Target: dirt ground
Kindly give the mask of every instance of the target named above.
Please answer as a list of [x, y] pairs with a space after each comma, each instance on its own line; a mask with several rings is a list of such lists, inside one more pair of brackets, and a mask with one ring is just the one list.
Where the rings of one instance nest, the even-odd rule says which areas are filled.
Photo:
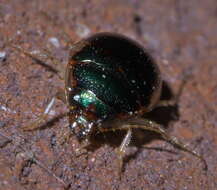
[[[146, 0], [142, 1], [130, 0], [92, 0], [31, 0], [0, 0], [0, 189], [9, 190], [20, 190], [27, 189], [44, 190], [48, 189], [57, 190], [67, 189], [94, 190], [217, 190], [217, 95], [217, 64], [217, 0], [191, 0], [187, 1], [175, 0]], [[103, 31], [118, 32], [136, 40], [151, 52], [161, 70], [162, 76], [170, 91], [176, 93], [183, 77], [183, 71], [191, 72], [192, 76], [188, 81], [181, 96], [178, 108], [162, 108], [154, 111], [150, 116], [165, 127], [169, 133], [175, 136], [204, 157], [208, 165], [208, 172], [203, 171], [203, 165], [197, 158], [174, 147], [161, 139], [158, 135], [142, 131], [135, 131], [133, 141], [128, 150], [121, 179], [118, 174], [118, 163], [115, 151], [121, 141], [122, 134], [118, 133], [105, 135], [92, 150], [85, 154], [78, 156], [76, 151], [80, 146], [74, 135], [68, 140], [64, 139], [69, 132], [67, 125], [68, 121], [64, 114], [67, 110], [66, 106], [58, 100], [49, 116], [48, 121], [38, 130], [24, 132], [21, 127], [28, 125], [41, 114], [51, 98], [65, 84], [56, 75], [47, 68], [21, 53], [9, 47], [8, 38], [14, 44], [22, 47], [29, 51], [42, 51], [46, 49], [60, 60], [63, 68], [67, 62], [68, 54], [64, 32], [70, 36], [72, 43], [89, 35]]]

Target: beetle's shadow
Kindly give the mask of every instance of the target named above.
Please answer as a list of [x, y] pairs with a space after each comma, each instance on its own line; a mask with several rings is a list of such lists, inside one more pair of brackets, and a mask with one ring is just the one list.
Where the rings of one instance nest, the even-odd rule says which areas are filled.
[[[172, 121], [176, 121], [179, 119], [180, 115], [178, 110], [178, 106], [176, 103], [175, 105], [169, 106], [164, 106], [155, 108], [155, 109], [148, 113], [146, 113], [145, 118], [148, 119], [152, 120], [160, 124], [165, 128], [169, 128], [170, 127], [169, 125]], [[163, 101], [168, 101], [174, 99], [175, 95], [169, 85], [169, 84], [164, 81], [163, 81], [161, 97], [160, 100]]]
[[[154, 121], [160, 124], [164, 128], [170, 128], [170, 123], [179, 119], [180, 115], [179, 116], [178, 105], [173, 105], [175, 106], [167, 106], [155, 108], [154, 110], [149, 113], [146, 114], [144, 118], [147, 119]], [[119, 147], [127, 131], [123, 131], [117, 130], [113, 132], [100, 133], [91, 138], [92, 145], [88, 148], [88, 150], [93, 151], [98, 148], [104, 144], [110, 145], [114, 148], [115, 148]], [[125, 163], [129, 161], [133, 158], [137, 156], [137, 154], [143, 150], [145, 148], [144, 145], [147, 144], [156, 139], [162, 139], [162, 137], [158, 134], [154, 132], [139, 129], [135, 129], [134, 131], [133, 129], [133, 139], [130, 145], [135, 146], [139, 149], [132, 155], [127, 156], [125, 159]], [[160, 100], [170, 100], [174, 98], [174, 96], [175, 96], [170, 87], [164, 80], [163, 83], [162, 92]], [[165, 149], [157, 147], [150, 147], [145, 149], [150, 149], [158, 151], [163, 151], [171, 153], [175, 153], [175, 152]]]

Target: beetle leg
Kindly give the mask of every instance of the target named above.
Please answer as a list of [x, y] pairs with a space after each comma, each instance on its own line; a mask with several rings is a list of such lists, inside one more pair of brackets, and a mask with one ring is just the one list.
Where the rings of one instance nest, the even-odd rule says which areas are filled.
[[204, 158], [196, 152], [194, 150], [190, 150], [187, 146], [188, 145], [184, 144], [177, 139], [176, 137], [168, 135], [168, 133], [158, 124], [150, 120], [145, 119], [135, 118], [136, 119], [132, 119], [126, 122], [126, 124], [122, 123], [124, 124], [118, 126], [114, 128], [109, 128], [101, 129], [101, 132], [104, 132], [118, 130], [127, 130], [135, 128], [138, 128], [146, 130], [155, 132], [161, 135], [165, 140], [169, 142], [176, 147], [177, 147], [183, 150], [184, 151], [189, 153], [201, 160], [204, 164], [204, 170], [207, 170], [208, 168], [207, 164]]
[[178, 104], [180, 97], [183, 91], [184, 87], [186, 83], [186, 80], [183, 80], [178, 90], [178, 91], [174, 97], [170, 100], [160, 100], [156, 106], [157, 107], [163, 107], [174, 106]]
[[155, 108], [160, 107], [162, 107], [175, 106], [177, 103], [178, 102], [174, 99], [170, 100], [160, 100], [159, 102], [155, 107]]
[[59, 88], [55, 96], [56, 98], [60, 100], [65, 104], [68, 103], [66, 101], [66, 97], [64, 89], [60, 88]]
[[180, 97], [184, 88], [184, 87], [186, 83], [186, 81], [183, 81], [180, 86], [176, 95], [170, 100], [160, 100], [156, 106], [157, 107], [163, 107], [174, 106], [178, 104], [180, 99]]
[[57, 95], [53, 97], [48, 104], [43, 113], [38, 119], [29, 125], [28, 125], [21, 128], [25, 131], [29, 131], [34, 130], [40, 127], [41, 124], [46, 121], [49, 114], [57, 98], [63, 101], [63, 102], [65, 101], [63, 92], [65, 91], [61, 90], [62, 91], [58, 90], [60, 91], [56, 94]]
[[88, 138], [86, 139], [85, 140], [80, 146], [78, 146], [80, 147], [75, 150], [76, 152], [76, 157], [81, 157], [79, 156], [88, 154], [87, 148], [92, 145], [89, 140]]
[[131, 140], [132, 134], [132, 132], [131, 127], [123, 127], [125, 126], [118, 128], [107, 128], [101, 129], [101, 128], [99, 129], [101, 133], [106, 132], [118, 130], [127, 130], [127, 133], [124, 138], [119, 148], [118, 148], [116, 153], [117, 153], [119, 164], [119, 175], [121, 178], [121, 174], [123, 167], [123, 158], [125, 154], [126, 150], [126, 149], [128, 146]]
[[[48, 68], [51, 71], [57, 74], [60, 79], [63, 80], [64, 78], [65, 73], [63, 65], [60, 64], [60, 60], [59, 60], [53, 56], [51, 54], [48, 50], [44, 49], [44, 52], [37, 52], [31, 51], [33, 52], [28, 51], [21, 47], [16, 45], [12, 44], [9, 43], [9, 46], [16, 50], [37, 61], [37, 63], [43, 66]], [[47, 60], [45, 61], [49, 60], [53, 63], [52, 64], [56, 65], [57, 68], [56, 68], [53, 66], [46, 63], [44, 63], [43, 59]]]
[[174, 106], [178, 104], [179, 103], [180, 97], [187, 82], [190, 77], [190, 74], [188, 73], [184, 73], [184, 75], [180, 85], [177, 92], [174, 97], [170, 100], [160, 100], [158, 104], [157, 103], [156, 107], [161, 107]]
[[53, 19], [48, 13], [44, 11], [40, 11], [41, 16], [49, 22], [50, 22], [51, 26], [52, 25], [54, 26], [52, 27], [61, 28], [60, 32], [62, 37], [63, 37], [67, 47], [71, 45], [72, 43], [73, 45], [73, 42], [71, 38], [67, 32], [65, 27], [60, 24], [55, 20], [57, 19]]
[[123, 158], [126, 151], [126, 149], [129, 144], [131, 140], [132, 134], [132, 130], [129, 128], [127, 131], [127, 133], [124, 138], [120, 146], [117, 151], [117, 153], [119, 161], [119, 174], [120, 176], [122, 171], [123, 165]]
[[51, 109], [54, 104], [56, 98], [54, 97], [53, 97], [50, 102], [49, 102], [42, 115], [35, 121], [29, 125], [22, 127], [23, 130], [26, 131], [34, 130], [38, 128], [42, 122], [43, 122], [47, 119], [49, 112], [50, 114]]

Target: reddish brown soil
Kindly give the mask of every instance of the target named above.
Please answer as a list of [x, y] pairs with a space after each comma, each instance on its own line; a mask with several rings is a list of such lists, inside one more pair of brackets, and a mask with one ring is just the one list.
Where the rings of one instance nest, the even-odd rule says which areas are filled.
[[[114, 190], [217, 190], [217, 79], [217, 21], [217, 0], [198, 0], [180, 1], [168, 0], [164, 1], [158, 0], [137, 1], [133, 0], [90, 1], [86, 0], [39, 0], [35, 1], [23, 0], [0, 0], [0, 50], [1, 54], [0, 65], [0, 133], [11, 138], [12, 142], [0, 134], [0, 189], [9, 190], [37, 189], [41, 190], [52, 189], [59, 190], [64, 189], [64, 185], [52, 175], [58, 176], [65, 184], [69, 184], [68, 189]], [[52, 122], [46, 123], [42, 129], [29, 132], [24, 132], [20, 127], [27, 125], [36, 119], [43, 111], [50, 99], [56, 92], [59, 87], [63, 87], [64, 83], [48, 69], [38, 64], [28, 57], [10, 48], [6, 42], [8, 38], [12, 38], [12, 42], [30, 51], [48, 49], [62, 62], [62, 68], [67, 61], [68, 54], [62, 33], [63, 27], [74, 42], [90, 34], [103, 31], [118, 32], [135, 39], [152, 53], [159, 65], [164, 79], [174, 92], [178, 89], [184, 70], [191, 70], [193, 75], [186, 86], [180, 100], [178, 114], [175, 113], [175, 109], [161, 109], [156, 111], [153, 118], [166, 126], [169, 132], [204, 156], [209, 166], [207, 174], [202, 169], [203, 165], [198, 159], [173, 147], [154, 134], [136, 131], [126, 159], [124, 171], [120, 180], [118, 176], [118, 164], [115, 150], [120, 142], [115, 140], [118, 134], [113, 135], [87, 154], [77, 157], [75, 150], [80, 147], [76, 139], [73, 135], [66, 143], [62, 137], [69, 132], [67, 125], [67, 118], [59, 117], [67, 110], [65, 105], [59, 101], [53, 108], [53, 114], [49, 118]], [[30, 153], [34, 153], [36, 159], [48, 169], [51, 174], [30, 159]], [[53, 37], [59, 40], [59, 47], [55, 47], [50, 41]], [[57, 22], [54, 24], [43, 16], [43, 12]], [[143, 144], [150, 148], [140, 148]]]

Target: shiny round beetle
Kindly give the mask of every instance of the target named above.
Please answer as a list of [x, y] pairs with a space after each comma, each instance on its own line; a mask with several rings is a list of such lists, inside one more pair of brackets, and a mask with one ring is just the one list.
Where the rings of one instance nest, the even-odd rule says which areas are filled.
[[173, 101], [167, 102], [160, 102], [160, 98], [162, 86], [162, 81], [159, 69], [152, 58], [143, 47], [134, 41], [121, 35], [108, 33], [99, 33], [79, 42], [73, 46], [71, 50], [68, 64], [66, 69], [65, 82], [65, 94], [69, 109], [69, 123], [70, 127], [79, 140], [89, 139], [90, 135], [96, 132], [102, 132], [120, 130], [126, 130], [127, 133], [118, 151], [118, 155], [121, 169], [122, 165], [122, 159], [125, 151], [131, 139], [132, 128], [141, 128], [147, 130], [154, 131], [161, 134], [163, 138], [168, 141], [184, 150], [189, 152], [202, 160], [206, 164], [204, 159], [195, 152], [188, 149], [174, 137], [170, 137], [163, 128], [154, 122], [143, 118], [143, 115], [159, 105], [168, 105]]
[[[112, 121], [124, 121], [141, 116], [146, 112], [150, 111], [156, 104], [159, 99], [161, 90], [162, 83], [158, 67], [154, 62], [152, 58], [147, 54], [145, 50], [133, 41], [123, 36], [106, 33], [102, 33], [90, 37], [76, 44], [77, 48], [76, 51], [71, 51], [70, 59], [69, 60], [66, 71], [66, 84], [65, 88], [67, 101], [69, 105], [70, 113], [70, 126], [73, 131], [76, 130], [75, 134], [80, 139], [84, 139], [95, 129], [100, 130], [106, 127], [104, 123], [108, 124]], [[128, 125], [127, 121], [124, 125]], [[113, 128], [111, 125], [109, 128]]]
[[[117, 152], [120, 164], [120, 168], [122, 168], [122, 161], [126, 148], [130, 142], [133, 128], [139, 128], [159, 133], [163, 138], [179, 148], [192, 154], [202, 160], [207, 168], [206, 163], [202, 156], [193, 151], [189, 150], [184, 144], [180, 142], [174, 137], [169, 136], [165, 130], [158, 124], [143, 117], [145, 113], [150, 112], [154, 107], [175, 104], [177, 101], [170, 101], [164, 102], [160, 101], [161, 90], [162, 86], [162, 81], [159, 69], [152, 58], [143, 47], [134, 41], [128, 38], [118, 34], [108, 33], [99, 33], [82, 40], [77, 43], [72, 45], [70, 49], [70, 57], [65, 72], [65, 89], [61, 96], [67, 104], [69, 109], [69, 126], [73, 133], [77, 136], [78, 140], [87, 142], [92, 134], [118, 130], [126, 130], [127, 132]], [[47, 115], [53, 105], [54, 99], [52, 99], [41, 118]], [[21, 50], [32, 57], [33, 55]]]

